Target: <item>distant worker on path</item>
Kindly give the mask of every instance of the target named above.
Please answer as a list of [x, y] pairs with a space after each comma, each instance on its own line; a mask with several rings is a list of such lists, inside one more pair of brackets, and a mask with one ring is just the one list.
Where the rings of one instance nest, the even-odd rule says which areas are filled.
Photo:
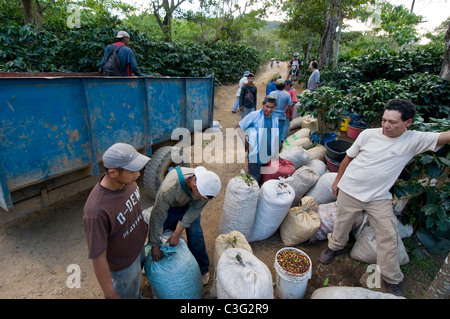
[[[116, 38], [119, 41], [109, 45], [105, 49], [104, 55], [100, 64], [99, 71], [105, 75], [112, 76], [146, 76], [140, 72], [134, 53], [130, 47], [129, 49], [130, 39], [130, 35], [125, 31], [119, 31], [116, 36]], [[120, 69], [122, 73], [121, 75], [117, 74], [105, 74], [105, 65], [114, 49], [116, 51], [120, 61]]]
[[316, 91], [318, 88], [320, 80], [320, 73], [318, 69], [318, 65], [317, 62], [313, 62], [310, 64], [310, 68], [312, 72], [312, 73], [309, 78], [307, 85], [307, 89], [310, 91]]

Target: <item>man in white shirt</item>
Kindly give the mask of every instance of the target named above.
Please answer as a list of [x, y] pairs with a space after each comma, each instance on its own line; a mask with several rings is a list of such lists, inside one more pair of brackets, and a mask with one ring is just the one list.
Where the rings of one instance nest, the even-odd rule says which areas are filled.
[[351, 147], [347, 150], [347, 154], [341, 164], [335, 181], [332, 186], [334, 192], [337, 197], [338, 210], [336, 216], [333, 233], [329, 234], [328, 248], [321, 252], [320, 261], [325, 264], [331, 263], [334, 258], [345, 246], [348, 240], [352, 225], [357, 216], [364, 211], [368, 213], [370, 225], [374, 229], [377, 246], [377, 263], [380, 267], [381, 275], [387, 285], [388, 291], [396, 295], [402, 295], [399, 285], [403, 278], [398, 259], [397, 226], [398, 222], [394, 215], [391, 202], [392, 196], [389, 191], [396, 181], [405, 166], [415, 155], [428, 151], [437, 151], [441, 145], [450, 143], [450, 131], [441, 133], [412, 131], [406, 130], [412, 123], [416, 112], [414, 104], [407, 100], [395, 99], [387, 103], [382, 119], [382, 128], [367, 129], [362, 131]]

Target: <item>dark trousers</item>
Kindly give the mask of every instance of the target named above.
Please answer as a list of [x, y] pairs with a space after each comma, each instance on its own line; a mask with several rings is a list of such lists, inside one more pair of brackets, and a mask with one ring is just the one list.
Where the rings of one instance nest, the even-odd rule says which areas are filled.
[[[200, 216], [191, 223], [189, 228], [186, 228], [187, 241], [187, 245], [197, 262], [199, 266], [202, 276], [209, 271], [209, 259], [207, 254], [206, 247], [204, 239], [203, 232], [201, 225], [201, 216]], [[168, 211], [168, 215], [163, 227], [164, 230], [175, 230], [177, 225], [179, 221], [181, 221], [184, 215], [188, 209], [189, 205], [181, 207], [171, 207]]]

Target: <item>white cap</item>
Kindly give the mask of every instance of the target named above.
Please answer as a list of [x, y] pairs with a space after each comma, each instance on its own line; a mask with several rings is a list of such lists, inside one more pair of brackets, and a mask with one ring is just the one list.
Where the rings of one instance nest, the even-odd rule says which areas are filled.
[[126, 37], [130, 38], [129, 34], [125, 31], [119, 31], [116, 36], [116, 38], [121, 38]]
[[141, 154], [131, 145], [123, 143], [116, 143], [109, 148], [103, 155], [102, 159], [105, 168], [122, 168], [129, 171], [136, 172], [142, 170], [150, 158], [146, 156]]
[[215, 172], [209, 171], [203, 166], [199, 166], [194, 169], [194, 173], [196, 177], [196, 181], [197, 189], [202, 197], [216, 197], [221, 189], [221, 181], [219, 177]]

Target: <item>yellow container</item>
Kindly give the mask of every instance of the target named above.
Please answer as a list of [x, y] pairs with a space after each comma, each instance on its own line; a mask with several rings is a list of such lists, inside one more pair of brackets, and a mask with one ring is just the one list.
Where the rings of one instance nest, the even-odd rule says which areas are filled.
[[347, 116], [343, 117], [343, 119], [341, 123], [341, 128], [340, 126], [341, 131], [347, 131], [348, 129], [348, 124], [350, 120], [350, 116]]

